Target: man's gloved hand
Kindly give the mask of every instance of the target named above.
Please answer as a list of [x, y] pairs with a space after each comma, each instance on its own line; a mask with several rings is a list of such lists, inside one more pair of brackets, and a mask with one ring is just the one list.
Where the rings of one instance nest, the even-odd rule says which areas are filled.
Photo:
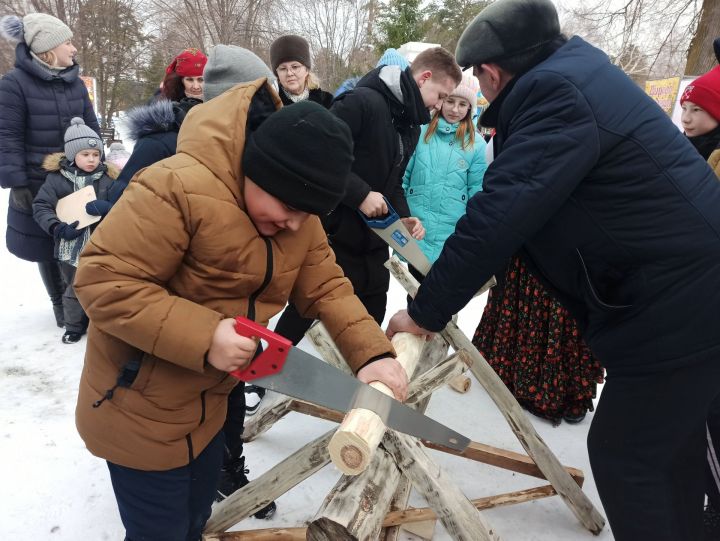
[[21, 186], [19, 187], [12, 187], [10, 196], [14, 207], [21, 210], [32, 212], [32, 205], [34, 197], [29, 187]]
[[73, 240], [77, 238], [83, 234], [83, 229], [77, 230], [76, 227], [79, 223], [79, 221], [76, 221], [71, 224], [60, 222], [54, 227], [53, 232], [54, 237], [58, 239]]
[[95, 200], [87, 203], [85, 209], [88, 214], [95, 216], [105, 216], [109, 211], [112, 207], [112, 205], [109, 201], [99, 200]]

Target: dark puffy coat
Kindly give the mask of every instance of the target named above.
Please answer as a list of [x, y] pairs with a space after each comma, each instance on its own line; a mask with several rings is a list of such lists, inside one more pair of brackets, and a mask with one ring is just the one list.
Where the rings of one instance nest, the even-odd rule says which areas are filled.
[[[318, 103], [327, 109], [330, 109], [333, 99], [333, 95], [318, 88], [310, 90], [309, 93], [308, 100]], [[279, 95], [284, 106], [292, 105], [294, 102], [280, 89]]]
[[[76, 64], [54, 76], [32, 60], [28, 46], [21, 42], [16, 48], [16, 66], [0, 80], [0, 184], [3, 188], [29, 187], [34, 197], [43, 183], [47, 173], [42, 167], [43, 160], [49, 154], [64, 150], [64, 133], [73, 117], [82, 117], [88, 127], [99, 133], [99, 125], [85, 86], [79, 76], [79, 66]], [[53, 255], [53, 239], [44, 233], [33, 219], [32, 212], [15, 208], [11, 201], [8, 211], [6, 241], [8, 250], [18, 257], [32, 261], [52, 260]]]
[[495, 158], [484, 177], [484, 191], [475, 195], [409, 309], [412, 319], [429, 330], [440, 330], [506, 259], [521, 249], [538, 274], [575, 316], [591, 349], [611, 373], [663, 369], [720, 355], [720, 185], [711, 169], [661, 109], [600, 51], [576, 36], [541, 63], [513, 81], [490, 106], [481, 120], [496, 127]]
[[406, 166], [417, 144], [421, 125], [430, 122], [430, 115], [424, 104], [418, 87], [409, 70], [401, 71], [397, 66], [386, 66], [373, 70], [361, 79], [354, 89], [337, 97], [330, 110], [346, 122], [352, 131], [354, 144], [354, 161], [347, 191], [341, 205], [322, 221], [334, 249], [357, 255], [363, 255], [375, 251], [387, 252], [387, 245], [370, 230], [358, 213], [358, 207], [372, 190], [384, 194], [398, 213], [403, 217], [409, 216], [409, 210], [403, 193], [401, 180]]
[[[76, 173], [80, 172], [76, 167], [68, 163], [63, 153], [56, 153], [46, 157], [43, 163], [44, 168], [48, 173], [45, 181], [38, 192], [33, 203], [33, 217], [44, 232], [51, 236], [51, 230], [55, 224], [60, 223], [56, 210], [59, 199], [74, 193], [74, 187], [72, 182], [60, 173], [61, 168], [72, 171]], [[103, 164], [99, 166], [107, 172], [93, 183], [97, 200], [108, 200], [108, 190], [118, 172], [114, 166]], [[91, 229], [95, 228], [99, 222], [91, 225]], [[57, 256], [57, 241], [54, 255]]]
[[136, 173], [143, 168], [175, 154], [179, 129], [188, 111], [195, 105], [202, 103], [200, 100], [186, 99], [179, 102], [173, 102], [161, 99], [144, 106], [138, 107], [128, 112], [125, 121], [129, 139], [136, 141], [131, 156], [119, 175], [117, 184], [112, 189], [110, 199], [114, 204], [121, 195], [124, 189]]

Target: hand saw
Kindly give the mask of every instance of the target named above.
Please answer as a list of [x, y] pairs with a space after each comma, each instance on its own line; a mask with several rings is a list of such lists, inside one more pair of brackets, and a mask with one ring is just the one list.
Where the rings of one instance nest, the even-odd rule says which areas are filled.
[[417, 242], [412, 236], [402, 221], [399, 215], [385, 197], [385, 201], [388, 209], [388, 214], [377, 218], [370, 218], [360, 211], [358, 211], [370, 228], [379, 236], [394, 250], [423, 275], [427, 275], [430, 269], [432, 264], [422, 251]]
[[[419, 246], [387, 199], [385, 198], [388, 214], [378, 218], [369, 218], [362, 212], [358, 211], [370, 228], [379, 236], [396, 252], [406, 261], [426, 277], [432, 265]], [[498, 283], [493, 275], [474, 296], [480, 295]]]
[[460, 451], [464, 450], [470, 442], [468, 438], [410, 408], [295, 346], [287, 339], [244, 317], [236, 317], [235, 331], [240, 335], [263, 340], [264, 351], [253, 360], [248, 368], [231, 372], [234, 377], [289, 396], [336, 411], [346, 412], [356, 408], [368, 409], [376, 413], [389, 428]]

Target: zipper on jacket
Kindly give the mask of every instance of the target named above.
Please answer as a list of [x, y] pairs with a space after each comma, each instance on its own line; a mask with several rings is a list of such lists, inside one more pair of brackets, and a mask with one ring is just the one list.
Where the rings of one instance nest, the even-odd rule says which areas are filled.
[[271, 241], [267, 238], [263, 237], [266, 247], [266, 271], [264, 279], [262, 283], [258, 289], [252, 293], [249, 299], [247, 314], [247, 318], [255, 322], [255, 302], [258, 297], [269, 284], [272, 278], [273, 266], [272, 248]]

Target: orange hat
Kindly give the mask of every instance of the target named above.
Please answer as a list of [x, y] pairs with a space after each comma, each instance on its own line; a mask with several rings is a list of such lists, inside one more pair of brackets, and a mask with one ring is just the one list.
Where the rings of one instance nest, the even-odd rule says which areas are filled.
[[183, 77], [198, 77], [202, 76], [205, 65], [207, 61], [207, 57], [198, 49], [194, 48], [188, 48], [175, 57], [173, 61], [166, 69], [167, 74], [174, 72]]

